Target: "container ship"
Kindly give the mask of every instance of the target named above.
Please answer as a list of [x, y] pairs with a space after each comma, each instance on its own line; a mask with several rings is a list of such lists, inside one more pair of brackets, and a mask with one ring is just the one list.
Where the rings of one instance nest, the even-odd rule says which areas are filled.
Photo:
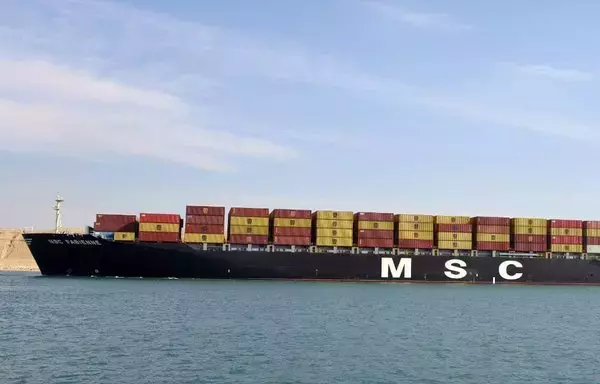
[[600, 221], [567, 220], [530, 218], [448, 216], [383, 212], [367, 212], [231, 207], [227, 215], [225, 206], [207, 206], [187, 205], [184, 218], [178, 213], [97, 214], [94, 224], [83, 234], [60, 233], [60, 204], [63, 200], [58, 197], [56, 207], [56, 233], [25, 233], [24, 238], [42, 274], [48, 276], [80, 276], [217, 279], [270, 279], [335, 281], [511, 284], [600, 284]]

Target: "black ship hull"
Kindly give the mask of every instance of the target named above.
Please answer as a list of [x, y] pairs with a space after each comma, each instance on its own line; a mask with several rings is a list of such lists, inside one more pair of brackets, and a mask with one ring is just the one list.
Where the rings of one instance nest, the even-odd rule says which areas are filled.
[[391, 255], [290, 252], [204, 250], [201, 246], [181, 243], [124, 243], [102, 240], [90, 235], [42, 234], [25, 234], [24, 237], [42, 274], [48, 276], [108, 276], [164, 278], [168, 277], [210, 279], [266, 279], [395, 282], [441, 282], [476, 283], [580, 284], [591, 285], [600, 284], [600, 262], [595, 260], [506, 257], [468, 256], [407, 256]]

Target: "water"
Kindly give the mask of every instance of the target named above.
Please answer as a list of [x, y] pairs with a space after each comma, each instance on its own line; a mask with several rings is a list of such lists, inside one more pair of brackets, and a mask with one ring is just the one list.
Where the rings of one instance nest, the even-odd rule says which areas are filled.
[[501, 384], [520, 383], [592, 383], [597, 381], [600, 358], [600, 287], [531, 287], [265, 282], [48, 278], [22, 274], [0, 274], [0, 383], [422, 383]]

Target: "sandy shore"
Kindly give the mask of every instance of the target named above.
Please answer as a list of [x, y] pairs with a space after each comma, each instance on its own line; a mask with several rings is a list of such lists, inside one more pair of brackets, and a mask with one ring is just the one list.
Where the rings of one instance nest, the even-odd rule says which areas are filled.
[[22, 236], [21, 231], [17, 230], [6, 230], [0, 229], [0, 271], [40, 272], [37, 265]]

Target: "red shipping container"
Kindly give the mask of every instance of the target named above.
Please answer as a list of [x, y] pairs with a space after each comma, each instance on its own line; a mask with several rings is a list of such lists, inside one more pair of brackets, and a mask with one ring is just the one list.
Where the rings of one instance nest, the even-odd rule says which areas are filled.
[[224, 225], [224, 216], [195, 216], [191, 215], [186, 217], [186, 223], [191, 224], [216, 225]]
[[311, 228], [305, 228], [285, 227], [273, 227], [273, 232], [274, 236], [297, 237], [311, 237]]
[[311, 245], [311, 236], [275, 236], [273, 240], [273, 245], [298, 245], [307, 246]]
[[432, 249], [434, 244], [432, 240], [409, 240], [399, 239], [398, 242], [398, 247], [402, 249]]
[[150, 213], [140, 213], [140, 223], [152, 223], [179, 224], [181, 220], [181, 216], [178, 214], [151, 213]]
[[570, 228], [579, 229], [583, 228], [583, 221], [579, 220], [551, 220], [550, 223], [550, 227], [553, 228]]
[[218, 225], [211, 225], [191, 224], [187, 223], [185, 226], [185, 233], [211, 234], [224, 234], [224, 226]]
[[356, 233], [358, 234], [358, 239], [389, 239], [393, 240], [394, 238], [394, 231], [392, 230], [360, 230]]
[[586, 229], [600, 229], [600, 221], [584, 221], [583, 223], [583, 227]]
[[474, 221], [476, 225], [497, 226], [509, 226], [510, 224], [510, 218], [504, 217], [483, 217], [479, 216], [481, 217], [476, 217], [475, 216]]
[[230, 209], [229, 214], [231, 216], [254, 217], [269, 217], [269, 208], [250, 208], [238, 207], [234, 207]]
[[225, 216], [225, 207], [219, 206], [196, 206], [188, 205], [186, 208], [186, 215], [203, 216]]
[[513, 248], [515, 251], [522, 252], [543, 252], [547, 251], [547, 247], [546, 244], [538, 243], [516, 243]]
[[377, 248], [393, 248], [394, 246], [394, 240], [392, 239], [383, 239], [363, 238], [359, 238], [357, 242], [359, 247]]
[[370, 212], [358, 212], [354, 215], [358, 220], [365, 221], [380, 221], [385, 222], [394, 221], [394, 214], [392, 213]]
[[272, 211], [272, 216], [275, 218], [299, 219], [312, 219], [312, 210], [306, 210], [284, 209], [276, 209]]
[[229, 235], [229, 243], [234, 244], [245, 244], [262, 245], [266, 245], [268, 242], [268, 235]]
[[578, 245], [583, 243], [583, 238], [579, 236], [552, 236], [551, 239], [551, 244], [574, 244]]
[[131, 223], [121, 223], [99, 222], [94, 223], [94, 231], [99, 232], [137, 232], [137, 222]]
[[600, 245], [600, 237], [585, 237], [584, 240], [585, 245]]
[[534, 235], [520, 234], [516, 234], [518, 235], [514, 235], [514, 243], [531, 243], [546, 244], [548, 239], [546, 235]]
[[437, 224], [437, 232], [452, 232], [471, 233], [473, 228], [471, 224]]
[[510, 226], [505, 226], [485, 225], [479, 225], [475, 227], [475, 233], [486, 234], [510, 234]]
[[148, 232], [140, 232], [138, 236], [139, 241], [146, 242], [179, 242], [180, 238], [179, 233], [170, 233]]
[[479, 242], [478, 244], [477, 242], [475, 249], [479, 250], [494, 251], [494, 250], [499, 251], [506, 251], [510, 250], [510, 243], [508, 242]]
[[131, 223], [137, 221], [136, 215], [118, 214], [96, 214], [96, 222], [109, 223]]

